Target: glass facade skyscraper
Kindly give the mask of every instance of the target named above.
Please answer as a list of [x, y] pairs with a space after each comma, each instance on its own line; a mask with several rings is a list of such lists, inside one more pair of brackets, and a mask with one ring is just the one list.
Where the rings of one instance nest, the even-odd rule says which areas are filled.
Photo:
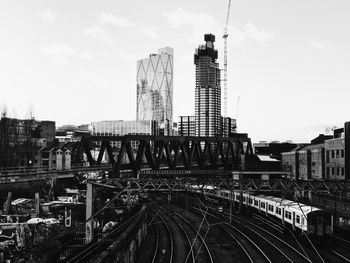
[[146, 120], [153, 120], [157, 122], [161, 130], [163, 130], [164, 135], [172, 135], [173, 111], [173, 49], [169, 47], [158, 49], [158, 54], [151, 54], [146, 58], [137, 61], [137, 121]]
[[218, 62], [217, 64], [218, 52], [214, 48], [215, 36], [211, 34], [207, 34], [204, 36], [205, 44], [196, 49], [194, 57], [195, 71], [195, 118], [196, 136], [218, 136], [222, 135], [221, 101], [220, 71]]

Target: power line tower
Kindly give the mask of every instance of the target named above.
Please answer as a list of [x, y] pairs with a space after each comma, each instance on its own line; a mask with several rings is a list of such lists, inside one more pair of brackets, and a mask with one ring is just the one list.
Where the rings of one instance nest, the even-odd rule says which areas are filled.
[[224, 79], [223, 77], [224, 85], [224, 117], [227, 117], [227, 39], [228, 35], [227, 30], [228, 32], [228, 26], [229, 16], [230, 12], [231, 0], [229, 0], [227, 11], [226, 23], [225, 25], [223, 37], [224, 39]]

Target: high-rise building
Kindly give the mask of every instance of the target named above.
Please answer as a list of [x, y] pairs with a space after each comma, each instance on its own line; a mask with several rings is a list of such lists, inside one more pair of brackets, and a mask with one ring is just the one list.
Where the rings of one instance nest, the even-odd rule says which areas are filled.
[[179, 128], [179, 135], [182, 136], [196, 136], [195, 133], [195, 116], [180, 116], [180, 120], [178, 124]]
[[235, 119], [228, 117], [222, 117], [222, 136], [225, 137], [231, 137], [232, 135], [233, 134], [237, 132], [236, 119]]
[[164, 135], [172, 135], [173, 111], [173, 49], [169, 47], [165, 47], [158, 50], [158, 54], [151, 54], [146, 58], [137, 61], [137, 121], [150, 120], [156, 121], [161, 129], [160, 133]]
[[215, 36], [211, 34], [205, 34], [203, 39], [207, 42], [203, 45], [200, 45], [195, 51], [194, 57], [195, 71], [196, 75], [195, 78], [195, 110], [196, 136], [213, 136], [222, 135], [221, 103], [221, 97], [220, 74], [219, 64], [217, 63], [218, 53], [214, 48]]

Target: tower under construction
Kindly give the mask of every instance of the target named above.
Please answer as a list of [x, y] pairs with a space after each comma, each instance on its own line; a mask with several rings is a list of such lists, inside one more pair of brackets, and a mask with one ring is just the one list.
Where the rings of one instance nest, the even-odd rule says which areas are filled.
[[196, 77], [195, 84], [196, 85], [195, 92], [195, 110], [196, 136], [213, 136], [222, 135], [221, 124], [222, 121], [221, 116], [221, 97], [220, 74], [219, 64], [217, 63], [218, 51], [214, 49], [215, 36], [211, 34], [205, 34], [204, 36], [205, 44], [198, 47], [195, 51], [194, 60]]

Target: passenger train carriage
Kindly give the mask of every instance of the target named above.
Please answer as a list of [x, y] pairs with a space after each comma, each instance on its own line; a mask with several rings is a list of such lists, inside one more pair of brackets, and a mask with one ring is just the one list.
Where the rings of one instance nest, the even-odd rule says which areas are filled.
[[303, 233], [305, 232], [314, 237], [326, 237], [333, 234], [332, 231], [332, 215], [318, 208], [293, 201], [271, 196], [261, 195], [257, 195], [247, 192], [234, 192], [234, 199], [231, 199], [231, 191], [227, 190], [221, 190], [209, 191], [204, 189], [203, 192], [210, 196], [214, 196], [228, 200], [233, 200], [236, 202], [240, 202], [242, 198], [242, 203], [248, 207], [252, 207], [259, 211], [280, 219], [284, 224], [287, 223], [291, 226], [293, 230], [298, 230]]

